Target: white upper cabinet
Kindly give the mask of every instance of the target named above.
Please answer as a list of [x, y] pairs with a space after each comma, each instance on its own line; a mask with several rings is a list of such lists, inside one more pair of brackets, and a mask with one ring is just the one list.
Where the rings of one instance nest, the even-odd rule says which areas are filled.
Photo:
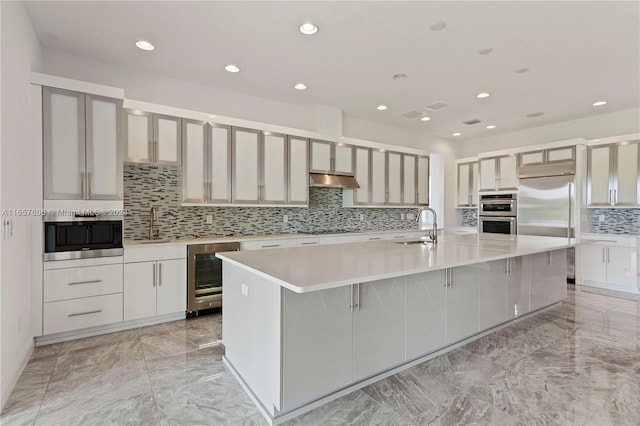
[[458, 163], [458, 173], [457, 180], [458, 184], [457, 199], [457, 203], [458, 207], [470, 207], [477, 206], [478, 196], [478, 183], [479, 179], [478, 174], [478, 162]]
[[287, 199], [287, 136], [282, 134], [264, 133], [262, 143], [261, 169], [262, 173], [260, 189], [260, 196], [259, 201], [267, 203], [286, 203]]
[[122, 131], [121, 116], [122, 104], [121, 100], [85, 94], [66, 90], [44, 87], [43, 92], [44, 187], [44, 198], [49, 200], [60, 199], [122, 200], [122, 150], [121, 135]]
[[232, 127], [232, 144], [233, 148], [232, 161], [232, 182], [233, 184], [232, 197], [232, 203], [255, 203], [259, 201], [260, 168], [260, 142], [261, 132], [257, 130]]
[[309, 154], [308, 149], [309, 144], [308, 139], [289, 135], [288, 140], [289, 145], [288, 164], [288, 204], [297, 204], [308, 205], [309, 183], [309, 165], [308, 158]]
[[402, 190], [402, 205], [417, 205], [417, 156], [409, 154], [402, 154], [402, 166], [403, 170], [402, 175], [402, 181], [403, 185]]
[[479, 159], [480, 186], [479, 191], [506, 190], [515, 190], [518, 186], [518, 165], [517, 156], [515, 154], [496, 157]]
[[395, 152], [387, 152], [387, 205], [402, 205], [402, 154]]
[[222, 125], [209, 123], [209, 142], [207, 145], [207, 175], [208, 189], [207, 193], [209, 201], [213, 203], [227, 203], [231, 202], [231, 193], [232, 189], [231, 178], [231, 127]]
[[208, 200], [209, 196], [207, 173], [208, 167], [207, 158], [208, 142], [208, 126], [206, 122], [185, 119], [183, 122], [182, 136], [183, 146], [183, 192], [182, 196], [184, 202], [202, 203]]
[[421, 206], [429, 205], [429, 157], [425, 156], [418, 156], [418, 173], [417, 190], [418, 205]]
[[386, 155], [384, 151], [371, 149], [371, 194], [370, 199], [372, 205], [384, 205], [386, 202]]
[[176, 165], [181, 164], [181, 139], [182, 135], [180, 118], [164, 115], [150, 113], [138, 110], [125, 110], [126, 161], [138, 163], [150, 163]]
[[310, 173], [334, 174], [354, 176], [354, 147], [350, 145], [317, 140], [311, 140], [311, 160]]
[[587, 205], [592, 206], [617, 206], [636, 207], [640, 205], [640, 152], [638, 140], [612, 144], [591, 146], [588, 150]]

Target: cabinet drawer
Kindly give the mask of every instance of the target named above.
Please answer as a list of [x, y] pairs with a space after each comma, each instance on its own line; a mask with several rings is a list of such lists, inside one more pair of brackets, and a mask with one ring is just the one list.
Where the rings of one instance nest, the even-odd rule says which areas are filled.
[[44, 271], [44, 302], [49, 302], [93, 296], [115, 293], [121, 293], [123, 290], [123, 264], [117, 264], [115, 265], [109, 265], [63, 269]]
[[44, 303], [43, 322], [44, 323], [43, 332], [45, 335], [85, 328], [122, 321], [123, 317], [122, 310], [123, 306], [122, 293], [53, 302]]

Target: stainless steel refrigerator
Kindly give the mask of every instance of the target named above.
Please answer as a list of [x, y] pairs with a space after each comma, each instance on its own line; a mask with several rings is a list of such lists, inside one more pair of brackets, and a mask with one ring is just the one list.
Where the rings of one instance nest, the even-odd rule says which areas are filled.
[[[574, 238], [575, 234], [575, 214], [576, 210], [575, 181], [575, 162], [570, 162], [521, 166], [519, 172], [518, 208], [517, 212], [518, 234], [527, 235], [562, 237]], [[575, 281], [575, 252], [572, 248], [566, 252], [568, 268], [567, 275], [569, 283]]]

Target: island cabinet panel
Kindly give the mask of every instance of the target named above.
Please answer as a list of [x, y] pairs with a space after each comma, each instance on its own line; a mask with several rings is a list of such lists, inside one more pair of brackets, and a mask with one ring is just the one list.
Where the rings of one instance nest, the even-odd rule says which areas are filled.
[[506, 260], [497, 260], [499, 261], [484, 262], [473, 265], [477, 273], [478, 291], [479, 326], [479, 330], [483, 330], [488, 329], [504, 322], [507, 320], [507, 299]]
[[353, 317], [353, 376], [356, 381], [387, 369], [404, 361], [404, 277], [393, 278], [354, 285], [356, 305]]
[[507, 259], [507, 313], [508, 319], [513, 319], [526, 314], [530, 311], [529, 305], [530, 267], [530, 259], [527, 255], [523, 257], [519, 257]]
[[431, 272], [407, 276], [405, 280], [405, 336], [406, 358], [409, 360], [433, 351], [446, 345], [446, 289], [445, 270]]
[[479, 297], [477, 277], [478, 271], [476, 265], [469, 265], [450, 269], [447, 285], [447, 299], [446, 303], [447, 311], [446, 329], [447, 335], [447, 343], [453, 343], [474, 334], [478, 332], [479, 328], [478, 318], [479, 312], [478, 295]]
[[352, 382], [352, 286], [299, 294], [288, 290], [283, 290], [283, 410], [291, 409], [313, 400], [319, 396], [327, 394]]
[[530, 310], [533, 311], [554, 303], [566, 297], [566, 251], [565, 249], [534, 254], [530, 256], [531, 264], [530, 305]]

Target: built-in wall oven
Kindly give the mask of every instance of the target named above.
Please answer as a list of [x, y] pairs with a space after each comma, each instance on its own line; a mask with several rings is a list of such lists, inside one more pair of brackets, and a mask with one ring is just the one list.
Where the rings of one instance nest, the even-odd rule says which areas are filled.
[[479, 232], [486, 233], [517, 234], [517, 198], [516, 194], [490, 194], [480, 196], [479, 225]]
[[216, 253], [240, 250], [240, 243], [234, 242], [228, 243], [219, 243], [188, 245], [187, 250], [188, 259], [187, 300], [187, 309], [190, 316], [197, 315], [199, 311], [222, 306], [222, 260], [215, 256]]
[[49, 215], [44, 217], [44, 261], [50, 261], [123, 255], [123, 216], [102, 215], [84, 215], [74, 214], [72, 215]]

